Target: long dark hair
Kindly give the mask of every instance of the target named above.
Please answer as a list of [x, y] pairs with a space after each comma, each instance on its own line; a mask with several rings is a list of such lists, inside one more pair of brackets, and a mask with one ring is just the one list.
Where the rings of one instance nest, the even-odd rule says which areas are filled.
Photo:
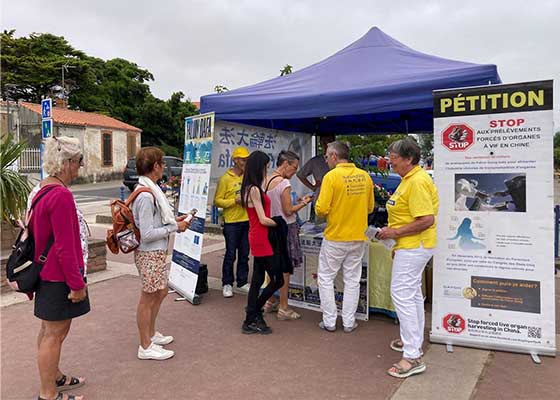
[[265, 171], [270, 160], [268, 155], [261, 151], [255, 151], [250, 154], [247, 160], [244, 173], [240, 193], [241, 191], [241, 205], [245, 208], [247, 208], [249, 192], [251, 187], [256, 186], [262, 194], [262, 189], [261, 187], [265, 177], [264, 178]]

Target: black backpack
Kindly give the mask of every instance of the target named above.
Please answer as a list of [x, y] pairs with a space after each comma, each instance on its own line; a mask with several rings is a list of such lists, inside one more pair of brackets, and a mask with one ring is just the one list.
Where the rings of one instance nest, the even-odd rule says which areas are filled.
[[32, 215], [32, 210], [43, 197], [55, 187], [51, 187], [44, 190], [32, 203], [27, 215], [27, 220], [25, 225], [21, 230], [13, 246], [12, 252], [6, 264], [6, 274], [9, 285], [18, 292], [27, 293], [31, 293], [35, 292], [40, 280], [40, 273], [45, 262], [46, 262], [48, 253], [54, 241], [54, 237], [51, 235], [45, 248], [40, 257], [38, 262], [34, 262], [34, 253], [35, 247], [34, 238], [29, 228], [29, 222]]

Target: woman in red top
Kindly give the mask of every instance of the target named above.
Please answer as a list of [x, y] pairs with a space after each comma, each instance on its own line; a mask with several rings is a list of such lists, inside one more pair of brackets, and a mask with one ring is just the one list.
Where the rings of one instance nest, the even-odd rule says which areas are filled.
[[[241, 205], [247, 209], [249, 220], [249, 246], [254, 259], [252, 278], [247, 301], [246, 318], [242, 326], [242, 333], [247, 334], [257, 333], [268, 334], [272, 332], [263, 319], [263, 307], [266, 302], [283, 284], [282, 270], [277, 271], [273, 262], [274, 253], [268, 238], [268, 227], [275, 227], [276, 223], [270, 218], [270, 199], [262, 189], [262, 185], [266, 179], [269, 157], [264, 152], [255, 151], [248, 157], [241, 188]], [[270, 282], [259, 295], [260, 290], [265, 278], [265, 272], [271, 277]]]
[[62, 391], [77, 388], [85, 383], [84, 378], [67, 377], [58, 369], [62, 344], [68, 333], [73, 319], [89, 312], [90, 308], [84, 277], [84, 263], [80, 238], [80, 231], [74, 198], [67, 186], [78, 176], [79, 168], [84, 164], [78, 138], [59, 137], [46, 139], [43, 168], [50, 175], [39, 183], [40, 189], [33, 201], [37, 202], [32, 211], [29, 226], [34, 237], [36, 261], [43, 252], [50, 238], [54, 240], [40, 274], [41, 279], [35, 295], [35, 315], [42, 321], [38, 337], [38, 364], [41, 383], [39, 399], [82, 400], [82, 396], [63, 395]]

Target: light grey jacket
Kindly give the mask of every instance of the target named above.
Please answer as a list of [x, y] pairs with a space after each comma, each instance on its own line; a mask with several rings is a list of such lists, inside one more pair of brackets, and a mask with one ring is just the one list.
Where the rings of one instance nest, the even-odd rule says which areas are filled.
[[141, 238], [138, 250], [143, 251], [167, 250], [169, 238], [170, 234], [177, 231], [177, 224], [173, 224], [163, 225], [160, 211], [156, 204], [154, 197], [151, 193], [144, 192], [139, 194], [132, 204], [132, 210], [134, 217], [135, 223], [140, 231]]

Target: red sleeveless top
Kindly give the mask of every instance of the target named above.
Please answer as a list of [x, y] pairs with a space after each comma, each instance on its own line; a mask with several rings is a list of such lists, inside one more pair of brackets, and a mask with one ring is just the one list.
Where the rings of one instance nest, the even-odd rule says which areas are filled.
[[[255, 208], [246, 207], [249, 220], [249, 232], [248, 236], [250, 249], [253, 256], [258, 257], [272, 256], [274, 254], [268, 238], [268, 227], [261, 224], [258, 218]], [[269, 197], [266, 193], [262, 192], [263, 207], [266, 216], [270, 218], [271, 201]]]

